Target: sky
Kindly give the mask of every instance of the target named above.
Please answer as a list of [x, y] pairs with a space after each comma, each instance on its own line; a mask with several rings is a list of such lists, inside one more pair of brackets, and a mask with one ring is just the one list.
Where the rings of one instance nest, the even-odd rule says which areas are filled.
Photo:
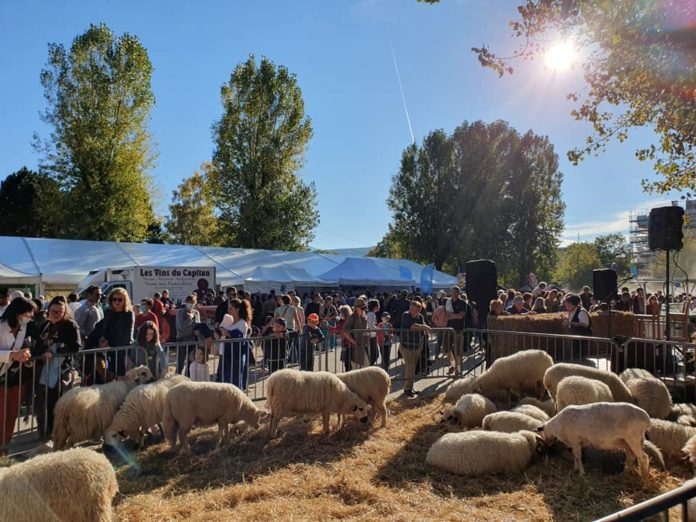
[[[137, 36], [147, 49], [154, 68], [152, 86], [156, 99], [149, 126], [160, 153], [153, 174], [159, 191], [155, 210], [165, 216], [173, 189], [213, 155], [212, 124], [221, 117], [220, 88], [236, 66], [252, 53], [286, 66], [297, 78], [314, 131], [301, 173], [303, 181], [316, 183], [321, 221], [311, 247], [325, 249], [374, 246], [383, 236], [391, 219], [386, 200], [393, 175], [398, 171], [402, 150], [411, 143], [411, 130], [417, 142], [436, 128], [451, 132], [464, 121], [504, 119], [520, 131], [547, 135], [558, 152], [566, 210], [563, 243], [611, 232], [628, 232], [628, 213], [678, 199], [678, 194], [652, 195], [642, 192], [640, 179], [652, 179], [652, 166], [633, 157], [636, 147], [656, 140], [650, 129], [633, 130], [627, 143], [610, 145], [606, 153], [573, 167], [566, 158], [566, 150], [584, 142], [590, 127], [571, 118], [566, 93], [584, 89], [579, 69], [552, 73], [539, 61], [517, 63], [514, 76], [501, 78], [480, 66], [471, 48], [486, 44], [499, 51], [511, 50], [515, 44], [507, 25], [515, 16], [517, 2], [510, 0], [445, 0], [437, 5], [420, 4], [413, 0], [180, 1], [138, 0], [67, 1], [0, 0], [0, 180], [23, 166], [37, 168], [39, 157], [32, 147], [32, 136], [48, 137], [50, 130], [38, 117], [46, 106], [39, 80], [40, 70], [45, 66], [49, 42], [67, 46], [92, 23], [104, 22], [117, 34], [127, 32]], [[404, 107], [393, 57], [397, 63], [409, 118]]]

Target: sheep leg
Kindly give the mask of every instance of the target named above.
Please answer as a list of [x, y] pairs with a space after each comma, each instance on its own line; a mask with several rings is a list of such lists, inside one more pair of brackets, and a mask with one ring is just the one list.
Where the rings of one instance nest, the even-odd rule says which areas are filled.
[[627, 457], [627, 462], [630, 453], [632, 460], [636, 462], [640, 473], [644, 473], [648, 471], [649, 464], [649, 460], [642, 447], [642, 440], [637, 443], [634, 441], [622, 440]]
[[272, 412], [271, 414], [270, 421], [270, 436], [274, 438], [277, 434], [278, 425], [281, 418], [281, 416], [277, 414]]
[[323, 430], [325, 434], [331, 433], [330, 432], [330, 413], [328, 412], [324, 412], [322, 413], [323, 423]]
[[182, 428], [180, 428], [178, 434], [181, 447], [181, 452], [185, 454], [190, 454], [191, 452], [187, 437], [186, 431]]
[[577, 444], [572, 447], [572, 451], [574, 459], [574, 470], [579, 472], [580, 476], [585, 474], [584, 469], [582, 462], [582, 446], [579, 444]]
[[221, 445], [224, 438], [226, 441], [227, 423], [225, 422], [219, 422], [218, 425], [218, 431], [216, 439], [216, 443], [215, 448], [219, 448]]

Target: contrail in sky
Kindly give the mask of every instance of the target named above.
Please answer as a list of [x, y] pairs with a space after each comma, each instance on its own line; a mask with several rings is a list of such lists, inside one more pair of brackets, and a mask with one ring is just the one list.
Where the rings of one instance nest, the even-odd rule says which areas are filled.
[[415, 143], [415, 139], [407, 106], [404, 92], [401, 81], [400, 74], [393, 47], [390, 41], [389, 44], [399, 86], [401, 96], [410, 133], [413, 145]]

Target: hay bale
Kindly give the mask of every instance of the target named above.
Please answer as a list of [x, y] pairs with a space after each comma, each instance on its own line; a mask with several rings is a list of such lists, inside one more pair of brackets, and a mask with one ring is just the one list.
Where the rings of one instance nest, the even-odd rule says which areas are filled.
[[[625, 312], [613, 311], [611, 318], [611, 337], [618, 336], [633, 337], [635, 329], [635, 318], [633, 313], [629, 312]], [[595, 312], [590, 314], [593, 333], [593, 336], [600, 337], [609, 337], [609, 316], [608, 312]]]

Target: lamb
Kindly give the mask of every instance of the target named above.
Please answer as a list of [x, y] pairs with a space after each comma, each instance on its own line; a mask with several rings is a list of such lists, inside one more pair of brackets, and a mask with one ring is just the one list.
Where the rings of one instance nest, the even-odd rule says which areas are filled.
[[0, 469], [0, 489], [3, 493], [3, 499], [0, 503], [0, 521], [31, 522], [45, 520], [79, 522], [110, 522], [112, 518], [112, 501], [118, 490], [116, 476], [112, 466], [105, 456], [89, 449], [77, 448], [61, 452], [40, 455], [24, 462]]
[[663, 381], [655, 378], [632, 378], [627, 381], [626, 385], [635, 399], [635, 403], [647, 412], [651, 417], [656, 418], [665, 419], [670, 415], [672, 403], [670, 393]]
[[118, 409], [125, 399], [129, 391], [139, 384], [144, 384], [151, 381], [153, 377], [148, 367], [142, 365], [128, 371], [125, 376], [125, 380], [113, 381], [103, 385], [73, 388], [66, 393], [57, 401], [54, 415], [53, 444], [54, 450], [61, 450], [86, 440], [101, 437], [112, 421]]
[[188, 381], [176, 385], [170, 388], [165, 396], [163, 421], [164, 433], [172, 448], [176, 448], [177, 434], [179, 439], [181, 452], [185, 454], [190, 453], [190, 446], [186, 436], [193, 426], [206, 426], [217, 424], [219, 428], [216, 441], [216, 447], [220, 447], [223, 441], [227, 441], [230, 436], [229, 424], [241, 421], [254, 428], [258, 428], [263, 412], [238, 388], [232, 384], [212, 382], [196, 382]]
[[452, 402], [456, 403], [464, 394], [473, 393], [477, 378], [470, 376], [455, 380], [446, 390], [444, 400], [447, 402]]
[[366, 402], [348, 388], [346, 384], [335, 375], [328, 372], [307, 372], [285, 369], [272, 373], [267, 382], [267, 404], [271, 412], [270, 435], [276, 436], [279, 422], [283, 417], [291, 415], [314, 414], [322, 413], [324, 433], [330, 433], [330, 428], [329, 422], [331, 413], [350, 414], [360, 418], [363, 423], [368, 421]]
[[479, 376], [474, 387], [474, 391], [488, 397], [493, 400], [509, 400], [511, 395], [519, 397], [523, 391], [532, 391], [540, 400], [544, 394], [542, 383], [545, 372], [553, 365], [553, 360], [547, 353], [541, 350], [524, 350], [508, 356], [497, 359], [486, 372]]
[[174, 386], [190, 379], [182, 375], [171, 375], [173, 376], [149, 384], [138, 386], [129, 392], [106, 432], [104, 437], [105, 444], [112, 445], [116, 444], [116, 435], [122, 434], [134, 441], [138, 441], [138, 447], [142, 449], [146, 432], [156, 425], [161, 425], [164, 414], [164, 405], [167, 392]]
[[485, 416], [498, 411], [495, 405], [490, 399], [479, 394], [466, 394], [459, 399], [453, 408], [446, 409], [443, 415], [443, 421], [455, 421], [459, 424], [467, 428], [477, 427], [481, 426], [482, 421]]
[[381, 368], [374, 366], [335, 375], [347, 385], [350, 390], [356, 394], [373, 408], [373, 414], [381, 413], [381, 427], [386, 427], [387, 423], [387, 417], [386, 398], [390, 392], [391, 382], [389, 374]]
[[647, 471], [648, 459], [643, 448], [644, 435], [651, 422], [646, 412], [634, 405], [626, 403], [599, 402], [585, 405], [568, 406], [537, 430], [548, 445], [557, 439], [572, 450], [574, 459], [574, 468], [583, 476], [582, 451], [583, 444], [600, 449], [622, 449], [626, 451], [627, 459], [638, 461], [641, 471]]
[[542, 422], [549, 420], [550, 416], [544, 411], [538, 407], [531, 404], [520, 404], [509, 411], [515, 412], [522, 413], [529, 416]]
[[557, 388], [556, 403], [557, 411], [560, 412], [566, 407], [572, 405], [580, 405], [601, 402], [613, 402], [613, 396], [608, 386], [604, 383], [600, 381], [580, 376], [573, 375], [563, 378], [559, 383]]
[[546, 413], [549, 417], [553, 417], [556, 413], [556, 405], [552, 399], [548, 399], [544, 401], [541, 401], [535, 398], [529, 397], [525, 397], [518, 402], [518, 406], [525, 405], [531, 405], [536, 407], [540, 409]]
[[609, 387], [614, 401], [633, 403], [633, 398], [629, 390], [619, 378], [614, 374], [608, 371], [598, 369], [591, 367], [578, 364], [566, 363], [557, 363], [547, 370], [543, 378], [544, 386], [549, 393], [552, 399], [556, 400], [557, 386], [563, 378], [574, 375], [581, 376], [603, 382]]
[[503, 411], [490, 414], [483, 418], [482, 427], [484, 430], [511, 433], [522, 431], [533, 431], [539, 427], [544, 422], [519, 412]]
[[528, 466], [539, 447], [539, 439], [534, 433], [527, 431], [522, 431], [515, 433], [507, 433], [480, 431], [468, 431], [466, 432], [445, 434], [432, 445], [426, 456], [426, 463], [452, 473], [473, 476], [496, 473], [519, 473]]
[[683, 455], [682, 450], [690, 438], [696, 435], [696, 428], [679, 424], [661, 419], [652, 419], [647, 432], [647, 438], [661, 449], [666, 458], [682, 458]]

